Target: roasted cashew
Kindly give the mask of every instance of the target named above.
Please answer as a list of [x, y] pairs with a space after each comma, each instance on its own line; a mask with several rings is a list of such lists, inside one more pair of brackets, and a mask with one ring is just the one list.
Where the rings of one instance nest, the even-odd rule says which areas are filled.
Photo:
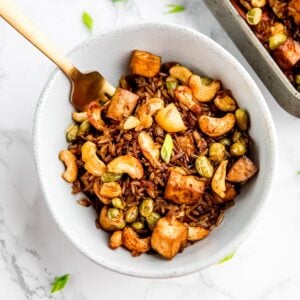
[[226, 187], [225, 196], [222, 198], [218, 196], [218, 195], [214, 193], [214, 200], [218, 202], [216, 203], [223, 203], [227, 201], [232, 201], [238, 194], [237, 190], [235, 189], [234, 185], [230, 184], [231, 183], [226, 182]]
[[187, 108], [196, 113], [200, 113], [201, 112], [201, 108], [199, 104], [198, 104], [193, 100], [193, 96], [192, 92], [190, 88], [186, 86], [179, 86], [174, 90], [175, 97], [178, 101], [187, 107]]
[[126, 225], [125, 221], [124, 220], [123, 212], [121, 211], [120, 210], [120, 215], [116, 218], [109, 218], [108, 214], [109, 210], [108, 206], [103, 206], [103, 207], [100, 213], [98, 221], [102, 229], [106, 231], [114, 231], [118, 229], [123, 229]]
[[221, 86], [219, 81], [212, 81], [210, 84], [206, 85], [203, 81], [200, 76], [196, 75], [192, 75], [189, 80], [188, 84], [191, 89], [193, 93], [194, 98], [200, 102], [207, 102], [211, 101], [219, 90]]
[[97, 101], [92, 101], [89, 105], [87, 111], [88, 121], [97, 129], [101, 131], [105, 128], [104, 127], [105, 124], [101, 117], [101, 111], [102, 109], [100, 105]]
[[138, 138], [138, 142], [142, 152], [145, 157], [146, 157], [153, 167], [157, 168], [161, 165], [159, 161], [160, 151], [160, 145], [154, 142], [152, 138], [148, 132], [143, 131], [139, 134]]
[[214, 103], [218, 109], [224, 112], [231, 112], [236, 110], [237, 104], [236, 106], [236, 102], [226, 91], [222, 91], [218, 93], [214, 100]]
[[100, 176], [104, 173], [106, 172], [106, 167], [104, 163], [99, 159], [96, 153], [97, 149], [96, 145], [93, 143], [89, 141], [88, 141], [84, 143], [81, 149], [82, 155], [82, 159], [85, 163], [84, 168], [91, 174], [96, 176]]
[[83, 121], [87, 120], [88, 116], [87, 117], [87, 112], [73, 112], [72, 115], [73, 120], [79, 123], [82, 123]]
[[171, 68], [170, 68], [169, 72], [171, 76], [179, 80], [184, 84], [187, 85], [189, 79], [192, 74], [192, 72], [187, 68], [183, 66], [175, 66]]
[[144, 176], [144, 171], [142, 166], [139, 160], [133, 156], [129, 155], [123, 155], [125, 156], [120, 156], [114, 159], [108, 163], [107, 168], [108, 172], [121, 174], [125, 173], [129, 175], [132, 179], [140, 179]]
[[120, 230], [113, 232], [109, 240], [109, 247], [112, 249], [116, 249], [122, 245], [122, 231]]
[[164, 101], [160, 98], [152, 98], [138, 108], [137, 113], [138, 118], [140, 121], [140, 123], [136, 128], [137, 131], [141, 130], [145, 128], [149, 128], [153, 125], [153, 120], [152, 116], [153, 116], [160, 110], [164, 108]]
[[226, 176], [226, 167], [227, 169], [228, 160], [225, 160], [219, 165], [212, 179], [211, 184], [212, 189], [216, 194], [222, 198], [224, 198], [226, 194], [225, 195], [226, 190], [226, 186], [225, 182]]
[[66, 166], [66, 170], [63, 172], [62, 176], [66, 181], [71, 183], [73, 182], [77, 179], [78, 171], [78, 167], [76, 163], [76, 156], [71, 152], [67, 150], [61, 150], [59, 154], [59, 158], [65, 165]]
[[121, 186], [118, 183], [114, 182], [110, 182], [108, 183], [103, 183], [100, 190], [100, 195], [101, 197], [110, 198], [114, 198], [120, 196], [122, 192], [121, 190]]
[[112, 199], [110, 198], [104, 197], [100, 195], [101, 185], [99, 182], [95, 181], [93, 185], [93, 190], [95, 194], [102, 203], [106, 205], [110, 205], [112, 203]]
[[223, 135], [228, 132], [234, 127], [235, 123], [235, 118], [234, 114], [230, 113], [227, 113], [224, 117], [220, 118], [208, 117], [210, 116], [202, 115], [199, 119], [199, 125], [202, 132], [211, 137], [218, 137]]
[[122, 241], [124, 246], [129, 250], [130, 250], [133, 256], [137, 256], [150, 250], [150, 237], [144, 238], [139, 238], [137, 234], [133, 229], [129, 227], [125, 227], [123, 231], [123, 237]]

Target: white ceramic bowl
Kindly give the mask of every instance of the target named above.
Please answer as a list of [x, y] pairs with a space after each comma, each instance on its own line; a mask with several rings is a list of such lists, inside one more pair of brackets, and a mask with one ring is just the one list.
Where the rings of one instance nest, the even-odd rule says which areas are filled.
[[84, 208], [76, 203], [75, 199], [80, 198], [71, 194], [71, 186], [61, 179], [64, 168], [58, 157], [59, 151], [67, 147], [65, 136], [65, 129], [70, 124], [73, 107], [69, 104], [69, 82], [62, 72], [57, 70], [52, 74], [40, 98], [36, 114], [34, 136], [36, 161], [43, 191], [52, 214], [61, 229], [80, 251], [100, 265], [117, 272], [140, 277], [161, 278], [174, 277], [194, 272], [218, 261], [237, 248], [253, 227], [266, 199], [273, 178], [276, 154], [276, 146], [274, 128], [271, 116], [263, 97], [253, 80], [237, 60], [211, 39], [193, 30], [168, 24], [138, 24], [100, 35], [88, 40], [74, 49], [68, 57], [83, 71], [98, 70], [116, 86], [121, 75], [127, 73], [130, 54], [133, 49], [144, 49], [161, 56], [164, 61], [177, 61], [206, 76], [220, 79], [225, 87], [232, 91], [240, 106], [246, 108], [251, 117], [251, 126], [250, 133], [255, 142], [253, 149], [259, 169], [259, 175], [247, 185], [237, 199], [235, 206], [226, 211], [224, 221], [208, 238], [189, 247], [171, 261], [167, 261], [152, 255], [142, 255], [136, 258], [131, 257], [130, 253], [122, 248], [113, 251], [107, 247], [108, 237], [106, 233], [95, 228], [95, 212], [91, 209]]

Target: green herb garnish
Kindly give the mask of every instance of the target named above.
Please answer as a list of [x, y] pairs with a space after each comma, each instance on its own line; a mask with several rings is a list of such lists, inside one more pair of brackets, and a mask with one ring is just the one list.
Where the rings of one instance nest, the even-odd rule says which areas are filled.
[[165, 139], [162, 146], [161, 151], [161, 157], [165, 163], [169, 163], [172, 154], [173, 146], [173, 142], [172, 138], [170, 134], [166, 134]]
[[117, 2], [126, 2], [128, 0], [112, 0], [112, 2], [116, 3]]
[[89, 13], [85, 12], [83, 12], [82, 16], [82, 20], [86, 27], [91, 31], [93, 30], [93, 23], [94, 23], [93, 19], [90, 15]]
[[218, 264], [221, 264], [231, 259], [232, 259], [235, 254], [235, 252], [233, 252], [229, 254], [219, 261]]
[[58, 277], [55, 278], [53, 283], [52, 284], [51, 293], [54, 293], [63, 289], [66, 285], [69, 279], [69, 274], [65, 274], [65, 275]]
[[169, 11], [166, 13], [176, 13], [181, 12], [185, 10], [185, 7], [183, 5], [169, 4], [165, 6], [169, 8]]

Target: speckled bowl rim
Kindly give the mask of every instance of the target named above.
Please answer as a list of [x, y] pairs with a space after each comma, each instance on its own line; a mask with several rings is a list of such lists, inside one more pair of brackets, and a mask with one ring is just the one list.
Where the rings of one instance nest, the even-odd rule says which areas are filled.
[[135, 277], [150, 278], [172, 278], [187, 275], [201, 270], [218, 262], [229, 253], [235, 251], [251, 232], [256, 224], [268, 197], [271, 187], [276, 168], [277, 154], [277, 141], [274, 124], [268, 107], [261, 92], [252, 78], [242, 65], [226, 50], [221, 46], [210, 38], [199, 32], [193, 29], [165, 22], [140, 22], [104, 32], [86, 40], [75, 47], [69, 52], [67, 56], [71, 55], [99, 39], [113, 32], [125, 32], [128, 30], [140, 30], [145, 27], [169, 28], [184, 31], [196, 37], [206, 41], [212, 47], [216, 49], [224, 58], [228, 60], [247, 81], [257, 98], [259, 103], [262, 116], [266, 119], [270, 141], [270, 149], [273, 151], [269, 153], [272, 167], [268, 176], [265, 180], [265, 197], [260, 200], [256, 215], [253, 214], [249, 223], [243, 229], [229, 244], [218, 251], [212, 256], [204, 261], [197, 261], [190, 265], [184, 267], [171, 269], [167, 271], [151, 271], [132, 269], [118, 265], [115, 265], [112, 261], [102, 260], [98, 257], [94, 257], [90, 255], [83, 250], [78, 242], [68, 235], [64, 228], [63, 222], [58, 220], [53, 210], [52, 205], [44, 181], [40, 175], [40, 166], [42, 163], [39, 159], [39, 142], [37, 138], [37, 134], [39, 127], [39, 118], [42, 107], [47, 95], [48, 89], [55, 77], [60, 71], [57, 67], [52, 73], [45, 85], [39, 99], [36, 109], [34, 118], [33, 131], [34, 149], [35, 161], [38, 172], [40, 185], [53, 218], [64, 235], [76, 246], [78, 250], [91, 260], [101, 266], [113, 271], [123, 274]]

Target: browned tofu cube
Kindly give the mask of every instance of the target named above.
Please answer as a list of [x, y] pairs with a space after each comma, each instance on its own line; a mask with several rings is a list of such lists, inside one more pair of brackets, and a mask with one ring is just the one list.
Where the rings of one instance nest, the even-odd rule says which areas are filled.
[[198, 201], [203, 193], [205, 188], [205, 182], [199, 180], [196, 176], [186, 175], [180, 174], [179, 172], [172, 170], [170, 173], [165, 191], [164, 196], [167, 199], [172, 201], [177, 204], [188, 204], [186, 205], [192, 204]]
[[151, 247], [155, 250], [161, 255], [167, 259], [171, 259], [180, 251], [185, 247], [188, 239], [188, 226], [182, 223], [177, 220], [167, 216], [160, 219], [156, 224], [153, 231], [151, 238]]
[[160, 57], [145, 51], [135, 50], [132, 55], [130, 65], [131, 70], [132, 74], [139, 75], [147, 77], [153, 77], [157, 75], [159, 73], [161, 65], [161, 59]]
[[111, 100], [111, 102], [107, 112], [107, 117], [117, 121], [120, 121], [127, 118], [133, 111], [135, 108], [139, 97], [135, 94], [127, 90], [121, 88], [117, 88], [117, 89]]
[[240, 158], [232, 165], [227, 175], [227, 180], [233, 182], [243, 182], [248, 180], [253, 176], [254, 176], [257, 171], [257, 168], [251, 160], [245, 156], [244, 156]]
[[286, 41], [286, 42], [273, 52], [274, 59], [283, 70], [290, 70], [300, 59], [300, 43], [290, 38]]

